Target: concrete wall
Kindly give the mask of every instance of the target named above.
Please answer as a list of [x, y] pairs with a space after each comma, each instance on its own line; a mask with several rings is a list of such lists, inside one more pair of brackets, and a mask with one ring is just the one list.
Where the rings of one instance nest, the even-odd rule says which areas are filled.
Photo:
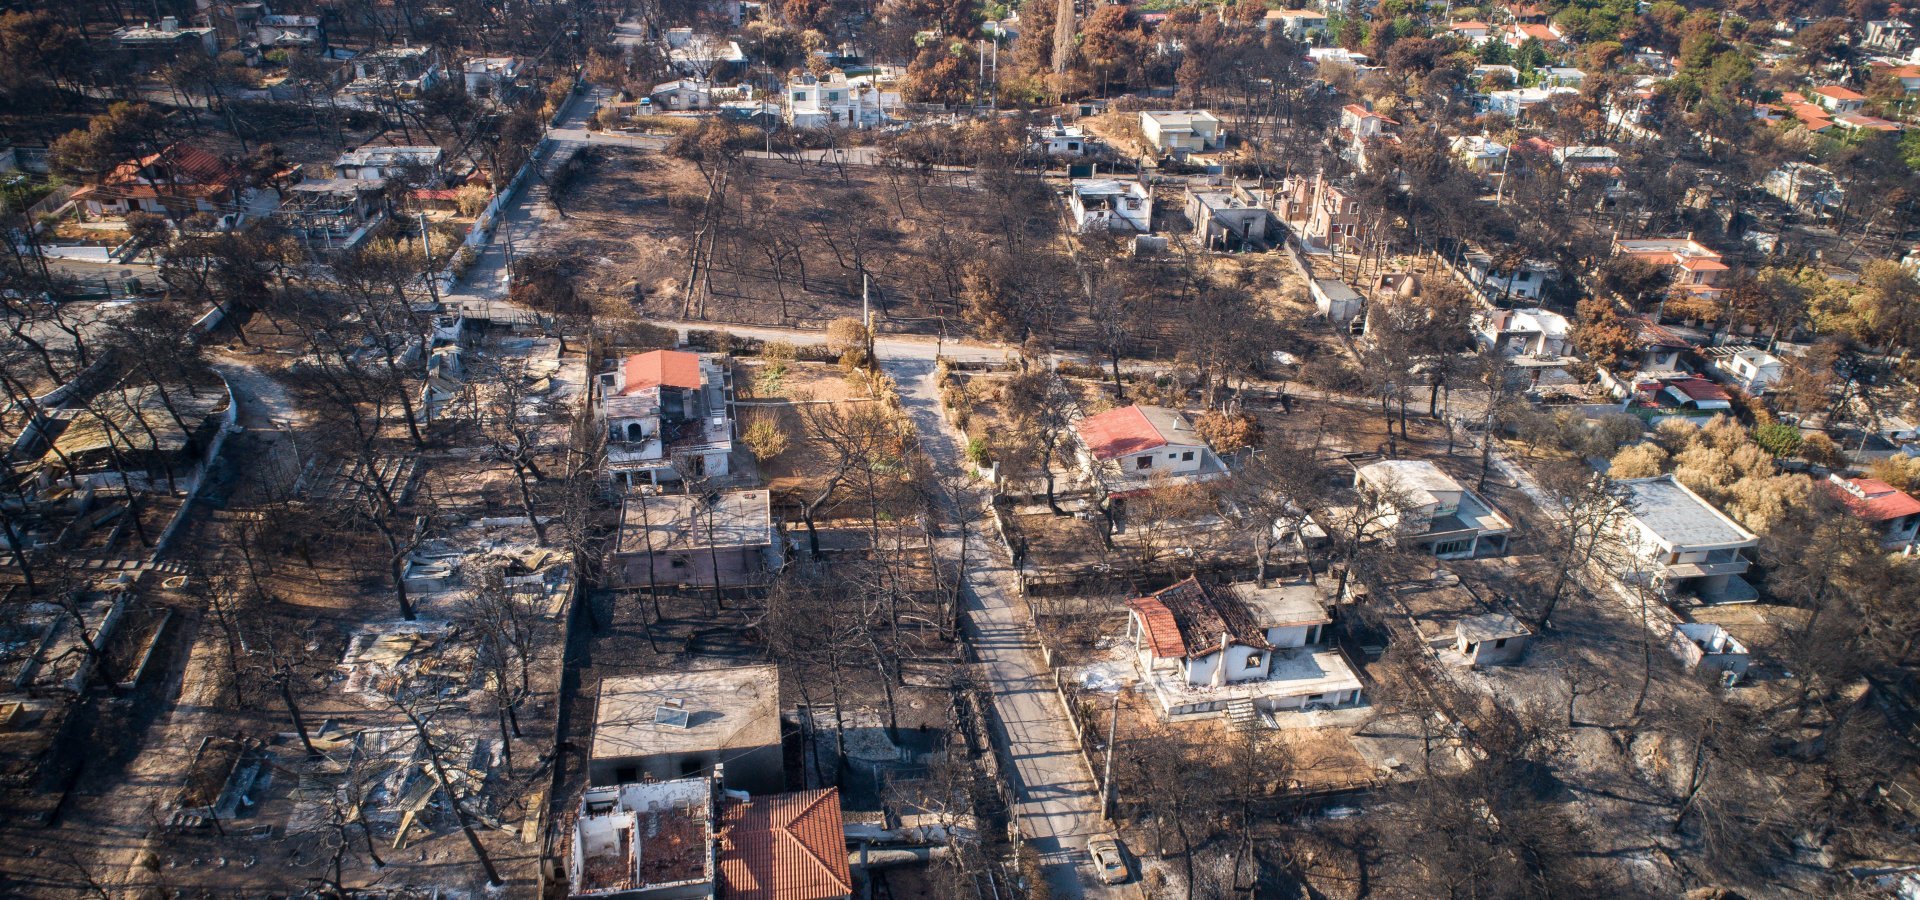
[[[1204, 458], [1204, 448], [1188, 445], [1169, 444], [1154, 450], [1120, 457], [1117, 461], [1125, 472], [1131, 474], [1142, 474], [1162, 472], [1172, 474], [1186, 474], [1198, 471]], [[1143, 457], [1151, 457], [1152, 461], [1150, 468], [1140, 469], [1137, 461]], [[1192, 460], [1181, 459], [1188, 453], [1192, 454]]]
[[648, 779], [664, 781], [706, 774], [717, 763], [724, 763], [723, 781], [727, 788], [755, 794], [778, 793], [785, 790], [783, 754], [779, 743], [753, 748], [734, 748], [634, 757], [595, 758], [590, 765], [590, 781], [594, 786], [612, 785]]
[[1278, 648], [1291, 648], [1305, 646], [1312, 642], [1313, 633], [1318, 626], [1307, 626], [1303, 625], [1278, 627], [1267, 629], [1266, 636], [1268, 643]]
[[1525, 651], [1529, 636], [1525, 635], [1489, 641], [1483, 641], [1469, 645], [1463, 641], [1457, 642], [1457, 648], [1475, 664], [1484, 665], [1509, 665], [1518, 663]]

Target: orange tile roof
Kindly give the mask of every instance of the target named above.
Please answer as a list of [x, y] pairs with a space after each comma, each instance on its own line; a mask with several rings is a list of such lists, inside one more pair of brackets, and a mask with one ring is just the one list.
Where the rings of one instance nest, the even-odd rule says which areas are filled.
[[[103, 177], [98, 185], [85, 185], [73, 195], [78, 200], [98, 194], [105, 194], [111, 199], [155, 199], [162, 197], [205, 198], [221, 194], [240, 178], [240, 172], [218, 156], [188, 144], [174, 143], [156, 153], [123, 161]], [[162, 168], [168, 182], [156, 185], [142, 182], [146, 170], [156, 166]]]
[[1811, 104], [1801, 103], [1795, 103], [1790, 106], [1791, 112], [1808, 130], [1819, 131], [1833, 126], [1834, 121], [1830, 114], [1822, 108]]
[[1479, 30], [1486, 31], [1489, 27], [1488, 23], [1479, 21], [1465, 21], [1461, 22], [1453, 23], [1450, 28], [1457, 31]]
[[1553, 31], [1549, 26], [1534, 24], [1521, 24], [1514, 26], [1514, 30], [1525, 37], [1539, 40], [1545, 43], [1552, 43], [1560, 40], [1560, 36]]
[[660, 386], [667, 386], [688, 389], [698, 389], [701, 385], [698, 355], [682, 351], [656, 350], [627, 357], [624, 361], [625, 388], [622, 395], [630, 395], [645, 389]]
[[1139, 618], [1146, 641], [1155, 658], [1185, 658], [1186, 647], [1181, 637], [1177, 623], [1171, 610], [1155, 596], [1145, 596], [1129, 601], [1127, 605]]
[[1547, 139], [1535, 136], [1527, 138], [1518, 142], [1513, 146], [1518, 150], [1543, 154], [1549, 154], [1558, 149], [1558, 145]]
[[1166, 446], [1167, 440], [1136, 405], [1112, 410], [1082, 419], [1076, 426], [1081, 438], [1096, 459], [1104, 461]]
[[1360, 118], [1378, 118], [1385, 122], [1392, 124], [1400, 124], [1395, 121], [1385, 116], [1369, 110], [1358, 104], [1349, 104], [1342, 108], [1344, 112], [1351, 113]]
[[729, 800], [722, 806], [719, 863], [722, 896], [747, 900], [820, 900], [849, 897], [853, 891], [843, 822], [837, 787], [819, 790], [755, 797], [745, 801]]
[[176, 143], [148, 156], [123, 162], [106, 177], [104, 183], [111, 185], [135, 182], [145, 168], [157, 165], [165, 166], [176, 180], [184, 179], [201, 184], [223, 184], [238, 176], [237, 171], [225, 161], [205, 150], [189, 145]]
[[1828, 85], [1815, 88], [1811, 92], [1833, 99], [1845, 101], [1862, 100], [1866, 99], [1863, 95], [1842, 86], [1834, 85]]

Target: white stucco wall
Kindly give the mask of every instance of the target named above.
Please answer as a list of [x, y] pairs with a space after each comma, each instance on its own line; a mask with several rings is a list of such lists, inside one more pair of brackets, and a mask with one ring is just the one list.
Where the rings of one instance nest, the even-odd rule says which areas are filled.
[[[1151, 451], [1121, 457], [1119, 461], [1124, 471], [1131, 474], [1144, 474], [1152, 472], [1164, 472], [1172, 474], [1185, 474], [1199, 471], [1204, 457], [1203, 447], [1191, 445], [1170, 444]], [[1153, 461], [1149, 469], [1139, 469], [1138, 460], [1142, 457], [1151, 457]], [[1193, 455], [1190, 460], [1181, 458], [1188, 454]]]

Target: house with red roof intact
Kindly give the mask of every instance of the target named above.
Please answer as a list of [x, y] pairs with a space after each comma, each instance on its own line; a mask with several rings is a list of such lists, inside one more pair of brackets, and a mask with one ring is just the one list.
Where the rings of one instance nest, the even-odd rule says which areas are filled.
[[1212, 587], [1191, 578], [1129, 602], [1128, 640], [1134, 648], [1137, 667], [1164, 720], [1223, 715], [1245, 725], [1279, 710], [1348, 706], [1362, 702], [1362, 686], [1342, 652], [1323, 643], [1330, 620], [1319, 588], [1309, 581]]
[[1550, 47], [1565, 41], [1564, 36], [1556, 24], [1541, 24], [1517, 23], [1507, 27], [1503, 36], [1506, 44], [1515, 49], [1519, 49], [1529, 40], [1537, 40]]
[[1856, 112], [1863, 108], [1866, 100], [1865, 96], [1848, 88], [1837, 85], [1824, 85], [1805, 92], [1810, 102], [1835, 115]]
[[1225, 466], [1183, 413], [1166, 407], [1133, 405], [1082, 418], [1075, 426], [1080, 445], [1079, 455], [1082, 468], [1089, 477], [1116, 491], [1147, 487], [1154, 479], [1207, 480], [1226, 474]]
[[836, 900], [853, 894], [846, 835], [837, 787], [741, 799], [730, 797], [722, 801], [719, 858], [720, 896], [734, 900]]
[[1920, 500], [1881, 480], [1864, 477], [1847, 477], [1835, 472], [1829, 476], [1828, 491], [1855, 515], [1880, 530], [1883, 547], [1911, 553], [1920, 537]]
[[601, 374], [595, 400], [598, 419], [608, 431], [607, 468], [628, 484], [656, 484], [688, 478], [718, 478], [730, 475], [733, 432], [731, 377], [723, 357], [670, 350], [655, 350], [618, 359], [612, 371]]
[[1386, 133], [1389, 128], [1398, 124], [1396, 121], [1374, 112], [1359, 104], [1348, 104], [1341, 110], [1341, 127], [1351, 133], [1352, 137], [1357, 140], [1376, 138]]
[[1707, 297], [1715, 296], [1723, 289], [1720, 284], [1730, 269], [1722, 260], [1721, 254], [1705, 247], [1689, 236], [1682, 238], [1615, 240], [1613, 248], [1614, 255], [1637, 259], [1670, 271], [1673, 291]]

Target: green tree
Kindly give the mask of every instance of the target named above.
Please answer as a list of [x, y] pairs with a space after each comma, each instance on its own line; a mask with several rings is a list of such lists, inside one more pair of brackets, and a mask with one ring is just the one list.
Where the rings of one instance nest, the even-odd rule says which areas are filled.
[[1754, 431], [1754, 438], [1761, 448], [1777, 458], [1789, 458], [1797, 453], [1802, 443], [1802, 436], [1798, 428], [1784, 423], [1771, 422], [1760, 426]]

